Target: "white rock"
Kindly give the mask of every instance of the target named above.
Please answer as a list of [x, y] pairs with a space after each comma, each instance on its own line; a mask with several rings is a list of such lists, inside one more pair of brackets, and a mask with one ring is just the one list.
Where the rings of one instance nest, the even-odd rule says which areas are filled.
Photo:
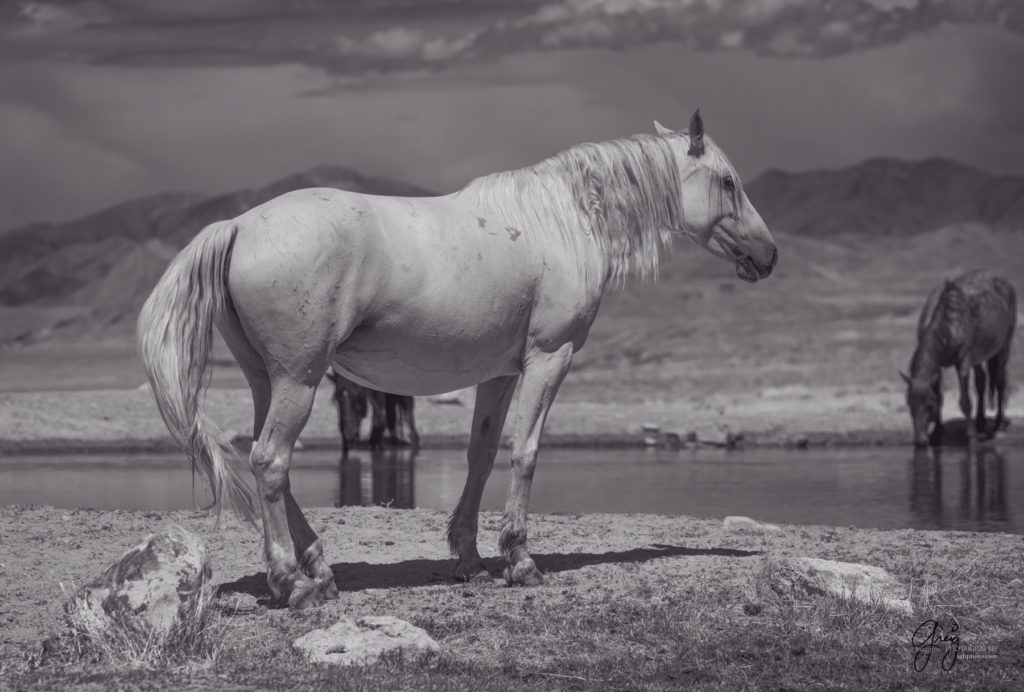
[[198, 537], [179, 527], [151, 535], [124, 554], [93, 581], [80, 588], [65, 605], [65, 612], [73, 629], [93, 634], [107, 631], [113, 623], [139, 631], [162, 635], [169, 633], [174, 626], [200, 615], [199, 610], [208, 600], [211, 571], [205, 547]]
[[799, 557], [783, 559], [771, 575], [771, 587], [778, 593], [798, 597], [828, 595], [880, 606], [908, 615], [914, 612], [906, 590], [893, 575], [880, 567], [813, 558]]
[[777, 532], [781, 530], [779, 526], [774, 524], [759, 522], [748, 517], [742, 516], [727, 516], [723, 521], [723, 528], [728, 531], [737, 532], [751, 531], [756, 532]]
[[295, 641], [294, 646], [305, 654], [309, 662], [342, 665], [369, 665], [380, 659], [382, 655], [392, 651], [401, 651], [404, 657], [417, 658], [438, 652], [440, 647], [425, 631], [402, 620], [389, 616], [364, 616], [355, 618], [345, 617], [330, 628], [313, 630]]

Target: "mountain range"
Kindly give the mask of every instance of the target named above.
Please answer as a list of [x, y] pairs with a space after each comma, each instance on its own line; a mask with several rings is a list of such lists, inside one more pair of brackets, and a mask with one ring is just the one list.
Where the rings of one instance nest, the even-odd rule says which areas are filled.
[[[70, 305], [76, 312], [41, 330], [35, 322], [29, 334], [0, 330], [0, 340], [34, 341], [54, 333], [80, 333], [131, 330], [137, 310], [175, 252], [205, 225], [237, 214], [289, 190], [307, 187], [328, 186], [375, 194], [414, 196], [432, 194], [427, 190], [391, 179], [370, 177], [344, 167], [319, 166], [261, 187], [212, 196], [189, 193], [167, 193], [136, 199], [72, 221], [33, 225], [0, 233], [0, 306], [47, 309]], [[993, 229], [1024, 231], [1024, 176], [995, 175], [942, 158], [913, 162], [873, 158], [850, 168], [796, 173], [770, 170], [746, 186], [748, 195], [773, 232], [814, 238], [910, 236], [951, 226], [973, 224]]]

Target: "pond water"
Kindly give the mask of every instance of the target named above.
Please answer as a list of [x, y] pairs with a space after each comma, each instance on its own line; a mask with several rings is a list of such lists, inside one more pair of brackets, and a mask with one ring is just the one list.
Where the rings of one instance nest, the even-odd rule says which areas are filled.
[[[984, 446], [970, 453], [965, 449], [926, 450], [921, 452], [900, 448], [702, 450], [690, 451], [642, 450], [542, 449], [533, 487], [530, 511], [548, 513], [650, 513], [718, 518], [739, 513], [762, 521], [884, 528], [949, 529], [1024, 533], [1024, 449]], [[194, 498], [188, 466], [181, 454], [103, 455], [14, 455], [0, 459], [0, 504], [34, 504], [103, 509], [177, 509], [206, 504], [210, 496], [198, 479]], [[409, 451], [357, 452], [342, 462], [336, 453], [309, 451], [295, 453], [291, 476], [293, 491], [300, 505], [309, 507], [378, 504], [451, 510], [459, 498], [467, 470], [463, 450], [429, 449], [414, 455]], [[507, 480], [508, 450], [501, 450], [481, 504], [485, 510], [502, 510]]]

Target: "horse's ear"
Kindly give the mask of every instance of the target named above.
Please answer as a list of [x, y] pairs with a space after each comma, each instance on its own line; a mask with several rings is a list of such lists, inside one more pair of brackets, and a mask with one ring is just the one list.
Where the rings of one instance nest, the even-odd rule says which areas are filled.
[[901, 371], [900, 370], [899, 374], [901, 378], [905, 381], [908, 386], [911, 384], [911, 379], [908, 375]]
[[665, 127], [655, 120], [654, 125], [656, 134], [661, 135], [668, 135], [674, 132], [670, 129]]
[[690, 146], [687, 153], [691, 156], [698, 157], [702, 156], [705, 151], [704, 136], [704, 127], [699, 108], [694, 111], [691, 117], [688, 132], [690, 140]]

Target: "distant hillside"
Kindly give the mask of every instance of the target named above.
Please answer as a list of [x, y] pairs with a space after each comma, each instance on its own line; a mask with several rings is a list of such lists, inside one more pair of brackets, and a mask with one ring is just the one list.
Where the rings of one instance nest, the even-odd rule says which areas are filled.
[[[11, 339], [23, 342], [82, 335], [128, 335], [139, 308], [174, 253], [208, 223], [233, 216], [284, 192], [305, 187], [328, 186], [375, 194], [424, 195], [429, 191], [389, 179], [367, 177], [346, 168], [321, 166], [260, 188], [209, 197], [192, 194], [164, 194], [134, 200], [67, 223], [39, 224], [0, 234], [0, 308], [4, 313], [0, 342]], [[929, 248], [928, 258], [939, 262], [929, 274], [941, 275], [942, 267], [952, 267], [949, 252], [967, 264], [990, 264], [1001, 256], [1008, 238], [990, 239], [985, 229], [1024, 229], [1024, 177], [997, 176], [950, 161], [934, 160], [913, 163], [874, 159], [844, 170], [797, 173], [770, 171], [748, 185], [749, 195], [773, 231], [788, 238], [789, 246], [783, 248], [779, 279], [791, 272], [836, 278], [847, 269], [831, 261], [831, 246], [807, 242], [842, 234], [846, 239], [836, 248], [862, 244], [866, 253], [856, 261], [862, 266], [879, 252], [873, 238], [904, 238], [916, 246], [917, 237], [941, 241], [943, 248]], [[702, 271], [717, 277], [723, 269], [695, 258], [684, 272], [689, 278]], [[670, 276], [682, 266], [678, 258], [667, 261], [662, 277]], [[916, 260], [923, 267], [926, 257]]]
[[170, 193], [136, 199], [72, 221], [52, 224], [35, 224], [0, 235], [0, 305], [20, 305], [28, 303], [62, 304], [93, 283], [102, 279], [148, 241], [158, 240], [171, 249], [181, 247], [206, 225], [214, 221], [233, 217], [254, 206], [288, 191], [308, 187], [335, 187], [364, 193], [415, 196], [432, 194], [425, 189], [390, 179], [369, 177], [344, 167], [319, 166], [258, 189], [248, 189], [211, 197], [194, 194]]
[[871, 159], [847, 169], [791, 173], [775, 170], [768, 171], [747, 186], [748, 196], [771, 229], [801, 235], [828, 236], [844, 232], [876, 235], [915, 234], [954, 224], [979, 223], [995, 228], [1024, 230], [1024, 176], [994, 175], [953, 161], [942, 159], [908, 162], [889, 159]]

